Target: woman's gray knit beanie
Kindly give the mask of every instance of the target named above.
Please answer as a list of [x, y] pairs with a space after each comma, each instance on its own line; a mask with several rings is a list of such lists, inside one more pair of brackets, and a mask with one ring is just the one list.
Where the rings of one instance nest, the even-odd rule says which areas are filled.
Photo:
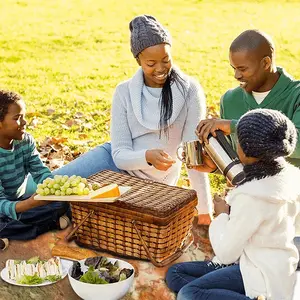
[[131, 47], [131, 51], [134, 57], [136, 58], [140, 52], [149, 47], [156, 45], [165, 43], [171, 45], [171, 37], [167, 30], [152, 16], [148, 15], [141, 15], [134, 18], [129, 24], [129, 28], [131, 32], [130, 41]]

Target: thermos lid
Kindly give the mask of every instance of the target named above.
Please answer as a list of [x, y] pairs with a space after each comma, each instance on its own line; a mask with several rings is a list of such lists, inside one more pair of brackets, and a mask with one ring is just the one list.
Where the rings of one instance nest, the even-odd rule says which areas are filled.
[[243, 182], [245, 178], [245, 176], [244, 172], [242, 172], [238, 173], [232, 180], [232, 184], [234, 185], [237, 185]]

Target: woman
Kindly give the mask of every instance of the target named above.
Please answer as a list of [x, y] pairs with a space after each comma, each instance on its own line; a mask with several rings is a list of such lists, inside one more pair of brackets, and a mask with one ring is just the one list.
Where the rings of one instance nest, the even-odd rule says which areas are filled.
[[[54, 174], [78, 175], [87, 177], [102, 170], [107, 169], [157, 181], [175, 186], [180, 175], [181, 163], [176, 156], [176, 151], [182, 142], [197, 139], [195, 132], [196, 125], [206, 116], [205, 96], [200, 85], [183, 73], [173, 65], [171, 54], [171, 38], [167, 30], [152, 16], [142, 15], [136, 17], [130, 23], [131, 41], [131, 51], [140, 68], [132, 78], [118, 85], [114, 94], [111, 115], [111, 144], [107, 143], [92, 150], [58, 170]], [[193, 170], [187, 170], [193, 188], [197, 191], [199, 202], [197, 209], [200, 215], [199, 223], [205, 224], [210, 223], [211, 204], [210, 189], [207, 175]]]
[[205, 262], [191, 262], [176, 264], [169, 269], [166, 278], [168, 286], [174, 291], [179, 292], [177, 300], [220, 300], [266, 299], [279, 300], [291, 300], [293, 296], [293, 291], [296, 278], [295, 272], [299, 258], [298, 252], [293, 242], [295, 234], [295, 224], [300, 215], [300, 204], [299, 200], [300, 190], [299, 183], [300, 173], [299, 169], [287, 163], [284, 157], [291, 155], [295, 149], [297, 138], [296, 128], [288, 118], [278, 111], [266, 109], [255, 109], [242, 116], [237, 125], [238, 147], [238, 155], [243, 164], [246, 177], [245, 181], [228, 194], [227, 203], [221, 199], [214, 201], [217, 216], [212, 222], [209, 230], [211, 243], [216, 255], [216, 260]]

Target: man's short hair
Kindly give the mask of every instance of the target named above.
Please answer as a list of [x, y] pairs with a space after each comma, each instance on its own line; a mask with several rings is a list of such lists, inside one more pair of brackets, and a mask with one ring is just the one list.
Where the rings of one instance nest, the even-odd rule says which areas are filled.
[[251, 51], [259, 50], [263, 56], [268, 56], [273, 59], [275, 48], [275, 47], [271, 37], [265, 33], [258, 30], [247, 30], [243, 32], [232, 42], [232, 43], [230, 47], [230, 52], [235, 52], [242, 51], [246, 50]]

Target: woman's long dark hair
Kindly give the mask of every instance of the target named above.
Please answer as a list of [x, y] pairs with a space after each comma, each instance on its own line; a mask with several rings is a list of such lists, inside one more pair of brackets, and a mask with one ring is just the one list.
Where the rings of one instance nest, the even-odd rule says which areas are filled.
[[186, 94], [186, 90], [185, 81], [180, 75], [176, 69], [172, 68], [169, 75], [168, 76], [166, 81], [163, 86], [162, 91], [160, 98], [160, 118], [159, 125], [160, 133], [160, 137], [161, 139], [162, 131], [168, 138], [169, 130], [169, 121], [172, 115], [173, 111], [173, 97], [172, 93], [171, 86], [175, 83], [185, 99]]

